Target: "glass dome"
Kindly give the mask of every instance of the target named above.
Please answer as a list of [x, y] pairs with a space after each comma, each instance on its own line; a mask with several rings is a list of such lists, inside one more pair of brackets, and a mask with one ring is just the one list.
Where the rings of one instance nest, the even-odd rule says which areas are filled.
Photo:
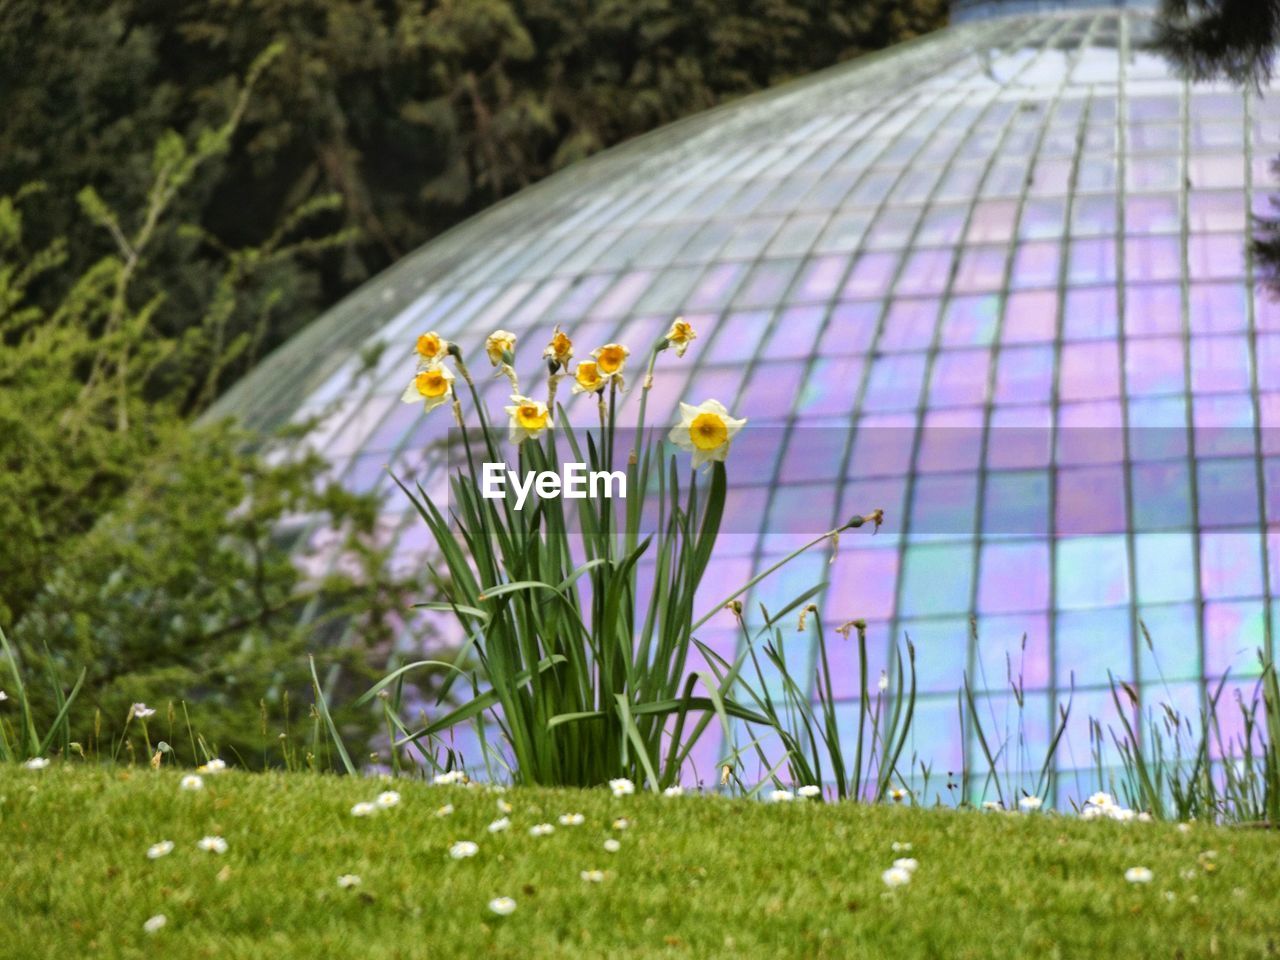
[[[940, 772], [963, 763], [955, 695], [966, 671], [988, 692], [981, 709], [1010, 716], [1009, 672], [1025, 683], [1027, 748], [1034, 757], [1071, 685], [1076, 691], [1063, 769], [1090, 767], [1087, 715], [1110, 716], [1109, 673], [1194, 713], [1207, 677], [1257, 674], [1254, 650], [1271, 643], [1280, 565], [1280, 307], [1258, 291], [1247, 239], [1251, 212], [1267, 209], [1270, 159], [1280, 151], [1280, 104], [1255, 92], [1183, 82], [1149, 49], [1150, 12], [1093, 8], [992, 18], [991, 3], [946, 30], [666, 127], [553, 176], [428, 244], [336, 306], [229, 391], [216, 410], [263, 428], [333, 408], [317, 441], [350, 488], [385, 491], [386, 529], [407, 565], [429, 548], [424, 527], [388, 480], [383, 465], [431, 484], [442, 468], [422, 451], [448, 424], [400, 402], [416, 333], [435, 328], [476, 355], [486, 333], [501, 327], [521, 335], [521, 377], [533, 378], [552, 325], [560, 324], [583, 350], [612, 340], [643, 346], [682, 313], [700, 332], [686, 359], [664, 364], [650, 403], [650, 423], [672, 417], [678, 400], [715, 397], [781, 439], [773, 455], [729, 465], [738, 523], [713, 568], [712, 600], [788, 549], [800, 528], [825, 529], [852, 513], [883, 506], [889, 519], [879, 536], [846, 535], [834, 564], [813, 553], [762, 586], [753, 599], [769, 605], [827, 578], [822, 617], [833, 625], [858, 616], [869, 621], [877, 672], [890, 660], [891, 638], [909, 634], [917, 647], [920, 690], [914, 748]], [[837, 639], [833, 651], [840, 697], [856, 694], [853, 651]], [[724, 624], [707, 641], [728, 653], [737, 641]], [[802, 433], [827, 455], [796, 456]], [[811, 632], [794, 637], [794, 658], [808, 657]], [[492, 383], [490, 409], [505, 400], [505, 382]], [[375, 354], [372, 378], [354, 375]]]

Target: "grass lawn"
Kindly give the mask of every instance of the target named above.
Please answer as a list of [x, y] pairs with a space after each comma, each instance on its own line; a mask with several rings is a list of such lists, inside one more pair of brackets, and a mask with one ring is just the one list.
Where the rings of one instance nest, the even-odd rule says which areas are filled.
[[[1280, 944], [1280, 838], [1268, 831], [1079, 820], [1049, 816], [796, 803], [771, 805], [708, 797], [614, 797], [607, 791], [515, 789], [501, 795], [479, 788], [400, 784], [401, 804], [361, 819], [349, 810], [387, 787], [378, 781], [295, 775], [206, 775], [202, 791], [182, 791], [178, 774], [53, 766], [40, 772], [0, 765], [0, 846], [7, 862], [0, 876], [0, 956], [17, 958], [146, 957], [382, 958], [473, 957], [1088, 957], [1257, 957], [1273, 955]], [[880, 874], [903, 855], [919, 861], [910, 884], [890, 890]], [[490, 834], [499, 800], [512, 804], [508, 831]], [[453, 861], [449, 845], [464, 839], [479, 844], [477, 856]], [[500, 895], [517, 901], [515, 913], [499, 918], [486, 904]], [[196, 848], [206, 834], [226, 838], [224, 855]], [[1137, 865], [1153, 871], [1148, 884], [1127, 883], [1123, 872]], [[147, 847], [165, 839], [175, 844], [169, 855], [148, 860]], [[550, 836], [530, 837], [529, 827], [546, 821], [556, 825]], [[162, 912], [168, 924], [148, 935], [143, 922]], [[604, 870], [603, 883], [583, 881], [584, 870]], [[341, 874], [359, 875], [359, 886], [339, 888]], [[556, 822], [566, 813], [582, 813], [581, 826]], [[608, 837], [621, 841], [617, 853], [603, 849]], [[892, 851], [894, 841], [913, 845], [910, 853]], [[612, 828], [618, 816], [631, 821], [625, 831]]]

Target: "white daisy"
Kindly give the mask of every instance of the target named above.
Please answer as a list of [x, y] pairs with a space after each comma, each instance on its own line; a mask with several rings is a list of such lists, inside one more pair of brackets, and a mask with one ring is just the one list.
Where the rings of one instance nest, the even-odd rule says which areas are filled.
[[197, 842], [197, 846], [200, 850], [220, 855], [224, 854], [228, 850], [228, 845], [225, 839], [219, 836], [206, 836]]
[[454, 785], [464, 783], [466, 780], [465, 774], [458, 770], [454, 770], [447, 772], [435, 775], [432, 782], [436, 785]]
[[1025, 796], [1019, 800], [1019, 807], [1023, 810], [1029, 812], [1035, 811], [1040, 809], [1043, 802], [1041, 798], [1037, 796]]
[[490, 833], [495, 833], [503, 832], [509, 829], [510, 825], [509, 818], [504, 817], [490, 823], [487, 828]]
[[901, 788], [894, 788], [889, 791], [889, 797], [896, 803], [902, 803], [908, 798], [908, 790]]
[[214, 775], [225, 772], [228, 768], [226, 762], [219, 758], [213, 758], [207, 763], [198, 768], [198, 772]]
[[1189, 833], [1192, 828], [1191, 824], [1187, 822], [1182, 822], [1177, 825], [1177, 828], [1180, 833]]
[[1152, 871], [1148, 868], [1139, 866], [1127, 869], [1124, 874], [1124, 879], [1131, 884], [1145, 884], [1151, 882], [1153, 875]]
[[635, 790], [635, 785], [631, 780], [624, 778], [618, 778], [609, 781], [609, 786], [615, 797], [619, 797], [634, 794]]
[[883, 872], [881, 876], [885, 885], [894, 888], [906, 885], [911, 882], [911, 872], [900, 867], [895, 866]]
[[350, 874], [342, 874], [337, 879], [337, 885], [343, 889], [349, 889], [360, 885], [361, 879], [358, 875]]
[[517, 905], [515, 900], [509, 897], [498, 897], [489, 901], [488, 906], [490, 911], [499, 916], [508, 916], [516, 910]]
[[389, 809], [400, 804], [401, 800], [401, 795], [396, 791], [385, 791], [378, 794], [375, 800], [376, 806], [381, 809]]
[[603, 882], [605, 875], [603, 871], [597, 870], [585, 870], [580, 872], [580, 877], [584, 882], [597, 883]]
[[606, 852], [615, 853], [621, 849], [621, 844], [618, 840], [611, 838], [604, 840], [603, 847]]
[[3, 702], [9, 699], [6, 692], [0, 689], [0, 702]]
[[351, 815], [355, 817], [371, 817], [377, 812], [377, 808], [373, 803], [361, 801], [353, 805], [350, 811]]
[[984, 801], [982, 805], [984, 810], [993, 811], [999, 811], [1003, 809], [1001, 805], [998, 801]]
[[36, 757], [28, 760], [24, 763], [24, 767], [29, 770], [41, 770], [47, 768], [51, 762], [46, 758], [40, 757]]
[[145, 703], [138, 702], [132, 705], [131, 711], [134, 716], [140, 719], [145, 719], [150, 717], [157, 713], [155, 709], [147, 707]]
[[513, 805], [504, 800], [499, 798], [496, 802], [497, 811], [503, 814], [510, 814], [513, 810]]
[[896, 841], [891, 844], [891, 849], [894, 853], [905, 852], [910, 852], [912, 849], [912, 844], [909, 842], [896, 842]]
[[769, 801], [773, 803], [784, 803], [794, 801], [794, 795], [791, 791], [783, 789], [778, 789], [771, 792], [768, 796]]
[[892, 867], [902, 869], [912, 873], [918, 868], [918, 861], [913, 858], [901, 858], [893, 861]]
[[180, 779], [180, 789], [184, 791], [197, 791], [203, 789], [204, 783], [202, 777], [194, 774], [188, 774]]
[[451, 804], [446, 804], [437, 809], [434, 815], [438, 818], [450, 816], [454, 813], [454, 806]]
[[584, 823], [584, 815], [580, 813], [562, 814], [557, 821], [563, 826], [576, 826]]
[[819, 785], [805, 785], [800, 787], [797, 792], [800, 797], [806, 799], [810, 799], [821, 795], [822, 789]]
[[612, 828], [616, 830], [625, 830], [629, 828], [631, 822], [626, 818], [618, 818], [613, 821]]
[[168, 855], [174, 850], [174, 842], [166, 840], [152, 845], [148, 847], [146, 855], [148, 859], [155, 860]]
[[479, 849], [476, 843], [469, 841], [460, 841], [454, 843], [449, 849], [449, 856], [455, 860], [459, 860], [473, 857], [477, 855]]
[[154, 934], [163, 928], [167, 922], [167, 917], [163, 914], [158, 914], [149, 918], [144, 922], [143, 927], [144, 931], [149, 934]]
[[554, 826], [549, 823], [543, 823], [532, 826], [529, 830], [529, 834], [534, 837], [546, 836], [554, 832]]
[[681, 797], [684, 793], [683, 787], [678, 785], [674, 785], [667, 788], [663, 791], [663, 796], [668, 798]]
[[1105, 792], [1096, 792], [1088, 798], [1087, 803], [1093, 806], [1105, 808], [1113, 805], [1114, 801], [1111, 795]]

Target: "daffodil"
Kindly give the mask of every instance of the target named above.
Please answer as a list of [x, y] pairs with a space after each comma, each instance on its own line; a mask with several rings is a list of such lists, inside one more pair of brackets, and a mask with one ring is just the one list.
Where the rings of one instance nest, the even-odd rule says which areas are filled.
[[419, 365], [423, 367], [442, 360], [447, 353], [449, 345], [435, 330], [420, 335], [417, 339], [415, 349], [419, 359]]
[[146, 854], [147, 858], [153, 860], [161, 858], [170, 854], [174, 848], [174, 842], [166, 840], [151, 845], [148, 849]]
[[512, 362], [517, 338], [515, 334], [504, 330], [497, 330], [487, 338], [485, 346], [487, 356], [493, 366], [508, 365]]
[[595, 361], [582, 361], [577, 364], [574, 374], [573, 394], [588, 393], [600, 393], [607, 385], [609, 380], [601, 375], [598, 365]]
[[556, 326], [552, 339], [544, 351], [543, 357], [549, 361], [557, 368], [565, 368], [573, 355], [573, 345], [571, 339]]
[[1143, 884], [1150, 883], [1153, 878], [1153, 873], [1149, 868], [1138, 866], [1127, 869], [1124, 874], [1124, 879], [1131, 884]]
[[665, 337], [666, 342], [674, 348], [677, 356], [682, 358], [691, 342], [695, 339], [697, 335], [692, 326], [681, 317], [677, 317], [672, 323]]
[[599, 374], [604, 378], [620, 378], [629, 354], [629, 349], [621, 344], [611, 343], [592, 351], [591, 356], [596, 362]]
[[442, 365], [437, 363], [426, 367], [418, 372], [402, 394], [401, 401], [407, 403], [423, 402], [425, 411], [429, 412], [439, 406], [448, 402], [452, 395], [454, 375]]
[[512, 444], [519, 444], [528, 439], [536, 439], [551, 426], [550, 413], [545, 404], [519, 395], [511, 395], [512, 404], [504, 408], [509, 417], [509, 439]]
[[476, 843], [469, 841], [460, 841], [453, 844], [449, 850], [449, 856], [455, 860], [459, 860], [473, 857], [477, 855], [479, 847]]
[[515, 900], [509, 897], [498, 897], [489, 901], [488, 906], [490, 911], [499, 916], [508, 916], [516, 910], [517, 905]]
[[708, 400], [696, 406], [684, 403], [680, 404], [681, 415], [680, 422], [669, 432], [668, 439], [681, 449], [693, 453], [692, 465], [695, 469], [710, 462], [724, 461], [729, 451], [732, 439], [746, 423], [746, 419], [734, 419], [723, 405], [715, 400]]

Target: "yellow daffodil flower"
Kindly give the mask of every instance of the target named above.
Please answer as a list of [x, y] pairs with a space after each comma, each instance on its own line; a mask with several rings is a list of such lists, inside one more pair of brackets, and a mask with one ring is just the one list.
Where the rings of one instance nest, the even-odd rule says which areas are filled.
[[417, 373], [402, 395], [402, 402], [410, 403], [423, 401], [426, 413], [450, 400], [454, 375], [446, 368], [438, 363], [434, 363]]
[[604, 389], [608, 382], [606, 378], [602, 377], [596, 361], [580, 361], [575, 369], [573, 391], [575, 395], [581, 393], [597, 393]]
[[547, 406], [543, 403], [517, 394], [511, 396], [512, 405], [503, 408], [509, 416], [509, 439], [512, 444], [519, 444], [528, 439], [536, 439], [551, 426], [550, 415]]
[[543, 354], [544, 358], [563, 368], [567, 366], [573, 355], [573, 345], [571, 339], [557, 327], [550, 342]]
[[591, 357], [596, 361], [596, 365], [601, 376], [605, 378], [620, 377], [629, 354], [629, 349], [620, 344], [612, 343], [596, 349], [591, 353]]
[[517, 338], [515, 334], [504, 330], [497, 330], [487, 338], [485, 347], [488, 358], [493, 366], [498, 366], [505, 363], [509, 363], [514, 353]]
[[435, 362], [442, 360], [446, 354], [449, 346], [448, 342], [433, 330], [418, 336], [415, 347], [419, 359], [419, 366], [423, 368]]
[[715, 400], [708, 400], [696, 406], [684, 403], [680, 403], [681, 421], [669, 431], [668, 439], [682, 449], [693, 454], [692, 462], [695, 469], [710, 462], [725, 461], [733, 438], [746, 423], [746, 419], [734, 419], [723, 405]]
[[678, 357], [683, 357], [690, 344], [697, 336], [696, 332], [690, 324], [681, 317], [677, 317], [672, 323], [666, 335], [666, 342], [675, 348], [675, 352]]

